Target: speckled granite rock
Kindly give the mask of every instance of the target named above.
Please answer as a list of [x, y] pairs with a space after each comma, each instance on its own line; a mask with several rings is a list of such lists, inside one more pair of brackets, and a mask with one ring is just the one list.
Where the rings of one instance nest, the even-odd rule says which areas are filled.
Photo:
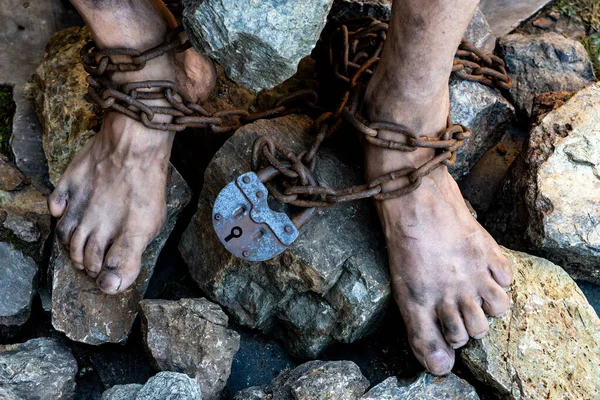
[[38, 270], [38, 266], [31, 258], [26, 256], [11, 244], [0, 242], [0, 294], [0, 335], [0, 339], [7, 338], [17, 333], [22, 325], [29, 319], [33, 297], [36, 292], [36, 287], [35, 280]]
[[600, 120], [600, 84], [596, 83], [576, 94], [561, 107], [549, 113], [538, 126], [533, 129], [525, 149], [512, 167], [486, 222], [486, 226], [504, 244], [513, 248], [529, 249], [560, 265], [576, 278], [600, 284], [600, 233], [598, 229], [600, 222]]
[[240, 336], [234, 331], [227, 328], [228, 318], [219, 306], [204, 299], [182, 299], [178, 301], [154, 300], [145, 300], [140, 303], [142, 315], [142, 327], [145, 343], [155, 365], [160, 370], [180, 371], [196, 379], [201, 388], [204, 400], [218, 400], [230, 374], [233, 357], [240, 347]]
[[594, 82], [594, 74], [592, 64], [585, 49], [581, 43], [558, 34], [551, 32], [539, 35], [533, 35], [511, 34], [499, 40], [500, 53], [506, 62], [507, 70], [513, 79], [514, 85], [509, 91], [511, 101], [517, 108], [521, 112], [528, 116], [531, 114], [534, 95], [545, 92], [566, 91], [576, 91]]
[[294, 400], [298, 399], [309, 400], [324, 400], [328, 399], [345, 400], [357, 400], [369, 386], [368, 380], [362, 376], [359, 368], [353, 362], [347, 361], [324, 362], [320, 361], [312, 361], [301, 365], [293, 370], [285, 372], [270, 383], [261, 388], [255, 387], [244, 390], [235, 395], [234, 400], [257, 400], [261, 399]]
[[455, 179], [459, 179], [466, 175], [469, 171], [485, 153], [489, 149], [498, 143], [506, 132], [508, 124], [515, 118], [515, 111], [513, 106], [496, 90], [475, 82], [470, 82], [452, 78], [450, 85], [451, 115], [454, 122], [459, 123], [469, 128], [473, 134], [463, 145], [457, 153], [457, 159], [455, 165], [450, 168], [450, 172]]
[[42, 338], [40, 339], [33, 339], [25, 343], [5, 346], [0, 346], [0, 398], [8, 400], [34, 399], [41, 400], [74, 399], [75, 379], [78, 368], [77, 363], [69, 350], [51, 339]]
[[273, 87], [290, 77], [296, 72], [299, 61], [310, 53], [317, 42], [331, 7], [333, 0], [308, 0], [300, 2], [289, 0], [266, 1], [242, 0], [187, 0], [185, 4], [183, 20], [191, 41], [196, 49], [214, 59], [223, 67], [230, 78], [242, 85], [257, 91]]
[[173, 372], [161, 372], [149, 379], [145, 385], [137, 385], [133, 384], [127, 385], [119, 385], [112, 388], [103, 393], [102, 400], [203, 400], [202, 395], [197, 382], [184, 374]]
[[4, 156], [0, 154], [0, 242], [10, 242], [36, 261], [41, 262], [44, 257], [45, 246], [50, 233], [51, 217], [48, 210], [46, 197], [31, 184], [30, 180], [26, 177]]
[[559, 267], [546, 260], [522, 253], [505, 250], [514, 272], [514, 283], [509, 292], [511, 299], [511, 307], [503, 318], [491, 319], [490, 331], [482, 340], [470, 342], [460, 353], [462, 360], [477, 378], [495, 388], [503, 399], [597, 399], [600, 392], [600, 320], [574, 281]]
[[55, 240], [50, 261], [50, 270], [52, 274], [52, 323], [55, 329], [65, 333], [72, 340], [95, 345], [111, 342], [118, 343], [127, 339], [138, 311], [138, 304], [143, 298], [159, 255], [171, 232], [181, 211], [188, 203], [191, 197], [188, 186], [176, 170], [171, 166], [167, 182], [167, 221], [160, 234], [149, 244], [142, 257], [142, 266], [140, 274], [132, 287], [123, 293], [113, 296], [107, 296], [98, 289], [95, 280], [73, 267], [67, 250]]
[[[225, 144], [213, 159], [205, 174], [205, 185], [200, 197], [197, 212], [183, 235], [179, 248], [192, 276], [209, 297], [224, 307], [240, 324], [272, 333], [281, 339], [292, 353], [301, 356], [315, 356], [331, 342], [351, 342], [365, 335], [382, 314], [391, 297], [385, 252], [373, 250], [385, 248], [378, 221], [368, 201], [356, 202], [337, 206], [318, 213], [306, 226], [295, 243], [283, 254], [267, 262], [249, 263], [233, 257], [219, 242], [212, 226], [212, 204], [218, 193], [232, 179], [249, 170], [249, 159], [253, 141], [260, 134], [270, 135], [294, 151], [303, 150], [312, 138], [309, 133], [312, 119], [302, 116], [288, 116], [269, 121], [262, 120], [241, 129]], [[356, 157], [349, 156], [351, 165], [332, 150], [323, 149], [319, 156], [317, 175], [320, 182], [335, 187], [347, 186], [363, 181], [355, 162]]]
[[418, 376], [414, 382], [406, 384], [400, 384], [396, 377], [389, 378], [373, 388], [360, 399], [363, 400], [420, 400], [424, 399], [431, 400], [446, 400], [450, 399], [461, 400], [480, 400], [474, 388], [465, 381], [453, 374], [442, 377], [437, 377], [425, 372]]
[[94, 134], [94, 130], [99, 128], [101, 120], [98, 108], [86, 102], [84, 98], [87, 88], [86, 78], [87, 74], [82, 67], [79, 55], [80, 48], [92, 38], [87, 28], [72, 27], [54, 34], [46, 49], [46, 55], [32, 77], [27, 91], [34, 98], [36, 110], [43, 129], [43, 142], [44, 152], [48, 161], [50, 180], [55, 186], [73, 157]]

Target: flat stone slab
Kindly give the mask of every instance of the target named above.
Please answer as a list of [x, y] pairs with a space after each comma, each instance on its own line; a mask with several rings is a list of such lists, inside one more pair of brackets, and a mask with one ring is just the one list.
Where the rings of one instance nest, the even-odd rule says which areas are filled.
[[485, 16], [492, 30], [492, 33], [497, 37], [502, 37], [506, 35], [528, 18], [532, 16], [543, 7], [551, 1], [549, 0], [481, 0], [480, 7]]
[[474, 388], [469, 383], [453, 374], [441, 377], [435, 376], [425, 372], [417, 377], [413, 382], [407, 383], [399, 382], [396, 377], [392, 377], [377, 385], [359, 399], [362, 400], [441, 400], [455, 399], [466, 400], [480, 400]]

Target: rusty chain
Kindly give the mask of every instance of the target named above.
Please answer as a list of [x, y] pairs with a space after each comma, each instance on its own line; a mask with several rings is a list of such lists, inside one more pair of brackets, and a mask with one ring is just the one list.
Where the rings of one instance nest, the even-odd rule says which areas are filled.
[[[277, 182], [267, 182], [270, 194], [280, 202], [300, 207], [327, 207], [343, 202], [369, 198], [381, 200], [397, 197], [412, 192], [420, 186], [423, 177], [442, 165], [452, 166], [456, 159], [456, 151], [471, 134], [467, 128], [454, 123], [448, 118], [447, 127], [436, 137], [422, 136], [408, 128], [387, 122], [368, 122], [361, 113], [365, 88], [377, 65], [387, 36], [388, 24], [370, 17], [364, 17], [347, 21], [319, 43], [326, 48], [325, 60], [329, 65], [329, 71], [334, 79], [342, 88], [338, 105], [333, 111], [325, 111], [318, 106], [319, 96], [313, 90], [302, 90], [279, 100], [273, 108], [253, 114], [242, 108], [209, 113], [201, 105], [188, 102], [177, 92], [175, 83], [170, 81], [146, 81], [117, 85], [110, 79], [113, 72], [140, 71], [147, 62], [168, 52], [186, 51], [191, 45], [180, 40], [181, 29], [171, 31], [163, 44], [144, 52], [128, 49], [116, 49], [98, 50], [93, 41], [82, 48], [81, 55], [88, 77], [89, 88], [86, 98], [103, 109], [120, 112], [142, 123], [149, 128], [178, 132], [190, 127], [206, 128], [215, 133], [232, 133], [243, 125], [259, 119], [270, 118], [307, 111], [320, 112], [313, 125], [314, 138], [311, 147], [298, 155], [287, 151], [269, 137], [261, 136], [254, 142], [251, 164], [252, 170], [256, 171], [266, 166], [274, 167], [280, 174]], [[333, 189], [319, 184], [315, 176], [317, 154], [323, 141], [333, 135], [346, 122], [362, 134], [365, 141], [376, 146], [410, 153], [420, 148], [436, 149], [436, 156], [418, 168], [407, 168], [383, 175], [366, 184], [342, 189]], [[506, 72], [503, 59], [483, 53], [464, 38], [456, 54], [452, 70], [459, 78], [506, 90], [513, 84]], [[380, 137], [380, 131], [393, 132], [403, 137], [402, 141], [387, 140]], [[170, 106], [147, 106], [143, 100], [165, 99]], [[153, 119], [158, 114], [173, 116], [171, 123], [153, 123]], [[384, 188], [391, 183], [398, 185], [393, 190]], [[115, 55], [128, 61], [113, 62]]]

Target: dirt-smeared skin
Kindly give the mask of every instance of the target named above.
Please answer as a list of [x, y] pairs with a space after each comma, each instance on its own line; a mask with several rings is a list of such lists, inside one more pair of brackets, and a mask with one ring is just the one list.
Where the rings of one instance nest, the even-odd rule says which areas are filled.
[[[406, 196], [376, 203], [387, 241], [394, 296], [406, 324], [410, 343], [415, 355], [430, 372], [441, 375], [451, 372], [455, 358], [454, 349], [464, 346], [470, 337], [481, 338], [488, 330], [487, 314], [497, 316], [507, 311], [510, 301], [503, 288], [511, 285], [512, 277], [510, 266], [493, 239], [471, 215], [454, 180], [444, 166], [427, 176], [418, 190]], [[455, 51], [478, 2], [471, 0], [458, 0], [451, 2], [440, 0], [394, 0], [391, 26], [381, 62], [367, 90], [365, 110], [369, 119], [402, 124], [426, 136], [434, 136], [444, 129], [449, 111], [448, 81]], [[434, 156], [433, 150], [421, 149], [411, 153], [403, 153], [367, 146], [365, 151], [367, 180], [398, 169], [419, 166]], [[404, 140], [390, 132], [383, 132], [383, 139]]]
[[[165, 190], [168, 164], [174, 133], [149, 129], [124, 115], [111, 112], [105, 115], [101, 129], [76, 156], [65, 172], [49, 200], [49, 207], [53, 216], [59, 219], [56, 230], [57, 237], [69, 249], [71, 258], [76, 268], [86, 271], [89, 276], [96, 278], [100, 289], [109, 295], [126, 291], [139, 275], [142, 254], [148, 244], [160, 231], [165, 221], [166, 205]], [[163, 42], [171, 18], [151, 1], [120, 2], [109, 7], [99, 7], [88, 0], [78, 0], [73, 2], [92, 30], [95, 40], [100, 47], [126, 47], [146, 50]], [[184, 96], [195, 102], [206, 98], [214, 85], [215, 73], [209, 61], [191, 50], [177, 55], [165, 55], [153, 60], [141, 71], [115, 74], [114, 79], [119, 83], [148, 80], [172, 80], [178, 83]], [[153, 122], [167, 122], [172, 117], [158, 116]], [[167, 105], [165, 100], [152, 100], [146, 104]]]

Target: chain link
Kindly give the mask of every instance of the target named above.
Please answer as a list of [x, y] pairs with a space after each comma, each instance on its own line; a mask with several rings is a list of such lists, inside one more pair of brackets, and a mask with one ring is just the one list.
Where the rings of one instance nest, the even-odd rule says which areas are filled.
[[[329, 73], [342, 89], [336, 109], [328, 112], [319, 107], [319, 95], [313, 90], [302, 90], [279, 100], [273, 108], [255, 114], [241, 108], [209, 113], [201, 105], [188, 102], [177, 92], [175, 83], [170, 81], [146, 81], [117, 85], [110, 78], [114, 72], [137, 71], [143, 69], [147, 62], [168, 52], [180, 52], [191, 48], [189, 42], [182, 43], [180, 39], [181, 28], [171, 31], [163, 44], [144, 52], [131, 49], [114, 49], [98, 50], [92, 41], [82, 48], [81, 55], [88, 77], [89, 88], [86, 98], [103, 109], [119, 112], [139, 121], [149, 128], [179, 132], [189, 127], [206, 128], [215, 133], [230, 134], [245, 124], [258, 120], [303, 112], [321, 113], [313, 123], [314, 138], [310, 148], [298, 154], [289, 152], [269, 137], [261, 136], [254, 142], [251, 164], [253, 172], [269, 166], [280, 172], [277, 180], [266, 183], [271, 195], [280, 202], [303, 208], [328, 207], [339, 203], [369, 198], [383, 200], [401, 196], [416, 190], [421, 184], [423, 177], [443, 165], [451, 167], [456, 159], [456, 151], [472, 133], [466, 127], [453, 123], [448, 116], [447, 127], [436, 137], [423, 136], [404, 126], [382, 121], [368, 122], [361, 112], [365, 89], [378, 64], [388, 32], [388, 24], [370, 17], [361, 17], [346, 22], [320, 41], [319, 46], [325, 46], [325, 56], [317, 62], [327, 61]], [[333, 189], [319, 184], [315, 174], [318, 152], [323, 142], [337, 131], [345, 122], [361, 133], [365, 141], [375, 146], [409, 153], [420, 148], [435, 149], [435, 157], [418, 168], [407, 168], [383, 175], [366, 184], [340, 189]], [[506, 72], [503, 60], [496, 56], [485, 54], [464, 38], [456, 52], [452, 72], [460, 78], [499, 89], [509, 89], [513, 82]], [[405, 139], [401, 141], [382, 139], [381, 131], [393, 132]], [[148, 106], [142, 100], [165, 99], [170, 106]], [[157, 114], [173, 116], [171, 123], [152, 123]], [[127, 61], [114, 61], [115, 56]]]

